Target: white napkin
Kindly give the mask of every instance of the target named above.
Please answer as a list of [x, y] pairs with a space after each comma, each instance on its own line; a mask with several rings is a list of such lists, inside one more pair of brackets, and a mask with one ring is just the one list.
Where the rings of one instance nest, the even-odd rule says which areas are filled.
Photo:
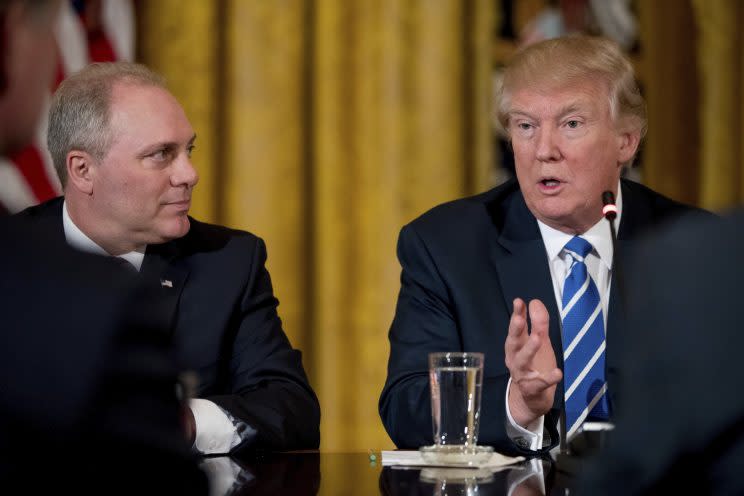
[[[400, 450], [396, 451], [382, 451], [382, 466], [420, 466], [424, 467], [431, 466], [450, 466], [463, 467], [463, 464], [448, 464], [440, 462], [435, 463], [424, 460], [419, 451], [409, 450]], [[470, 466], [475, 469], [478, 468], [498, 468], [514, 464], [525, 460], [525, 457], [510, 457], [494, 452], [489, 459], [479, 464]]]

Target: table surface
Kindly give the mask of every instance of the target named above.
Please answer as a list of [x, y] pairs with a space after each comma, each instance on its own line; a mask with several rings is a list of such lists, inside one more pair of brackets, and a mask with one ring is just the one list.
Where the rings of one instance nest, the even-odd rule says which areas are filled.
[[[508, 495], [510, 487], [514, 487], [512, 494], [517, 495], [542, 494], [535, 476], [520, 482], [529, 472], [529, 461], [491, 474], [481, 474], [477, 479], [473, 476], [476, 472], [471, 469], [461, 470], [382, 467], [380, 452], [374, 452], [375, 460], [367, 453], [339, 453], [293, 452], [245, 456], [238, 459], [226, 459], [214, 458], [213, 461], [233, 461], [242, 471], [232, 488], [213, 486], [212, 494], [289, 495], [415, 495]], [[550, 463], [541, 462], [543, 469], [543, 481], [546, 494], [563, 494], [566, 480], [558, 476]]]

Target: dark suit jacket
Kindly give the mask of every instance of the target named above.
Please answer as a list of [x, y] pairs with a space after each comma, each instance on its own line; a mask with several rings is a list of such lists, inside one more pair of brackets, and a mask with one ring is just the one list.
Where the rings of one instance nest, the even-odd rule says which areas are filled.
[[178, 369], [170, 351], [170, 339], [160, 320], [152, 319], [151, 292], [103, 258], [77, 253], [37, 230], [4, 220], [0, 221], [0, 433], [0, 483], [5, 487], [19, 487], [32, 494], [65, 492], [126, 494], [168, 492], [183, 494], [207, 494], [206, 478], [198, 469], [182, 430], [180, 403], [175, 395]]
[[[742, 284], [744, 280], [744, 210], [724, 219], [680, 222], [643, 247], [629, 276], [629, 302], [627, 338], [618, 349], [625, 366], [618, 387], [623, 398], [618, 407], [615, 430], [610, 434], [608, 450], [585, 474], [584, 494], [622, 495], [649, 494], [693, 494], [744, 495], [744, 407], [742, 357], [744, 346], [744, 325], [739, 311], [744, 303]], [[630, 346], [631, 341], [642, 345]]]
[[[402, 228], [398, 245], [398, 256], [402, 266], [401, 287], [395, 316], [389, 334], [391, 348], [387, 379], [379, 403], [380, 414], [388, 433], [399, 448], [409, 448], [432, 444], [431, 412], [427, 365], [427, 353], [446, 351], [477, 351], [485, 353], [485, 362], [479, 442], [506, 453], [535, 454], [516, 445], [506, 434], [505, 395], [509, 374], [504, 362], [504, 345], [514, 298], [539, 299], [545, 304], [550, 316], [550, 337], [560, 368], [562, 364], [560, 320], [545, 249], [536, 220], [527, 207], [516, 181], [512, 180], [486, 193], [438, 206]], [[618, 236], [618, 252], [627, 253], [644, 230], [667, 218], [686, 212], [688, 208], [661, 196], [636, 183], [622, 180], [623, 210]], [[617, 292], [612, 291], [608, 310], [607, 348], [611, 351], [613, 338], [623, 332]], [[563, 401], [562, 384], [557, 388], [554, 406], [544, 422], [553, 446], [559, 441], [555, 427]], [[607, 373], [610, 388], [617, 364], [608, 350]]]
[[[159, 299], [170, 322], [181, 366], [198, 374], [199, 380], [196, 396], [212, 401], [256, 430], [257, 434], [243, 442], [238, 448], [277, 450], [317, 448], [319, 444], [319, 405], [303, 370], [300, 352], [293, 349], [282, 329], [268, 272], [265, 267], [266, 251], [263, 241], [249, 233], [191, 220], [191, 228], [185, 237], [163, 244], [148, 246], [141, 273], [159, 288]], [[65, 240], [61, 217], [62, 198], [26, 210], [18, 215], [59, 239]]]

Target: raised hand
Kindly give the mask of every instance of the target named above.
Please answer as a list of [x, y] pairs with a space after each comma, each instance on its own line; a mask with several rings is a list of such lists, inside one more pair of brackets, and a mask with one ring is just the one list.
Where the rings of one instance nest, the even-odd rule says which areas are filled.
[[562, 373], [556, 364], [556, 359], [549, 337], [549, 315], [543, 303], [539, 300], [532, 300], [529, 304], [529, 314], [532, 328], [528, 330], [527, 315], [527, 307], [522, 299], [516, 298], [513, 304], [513, 310], [505, 343], [505, 363], [510, 372], [512, 381], [509, 392], [508, 405], [513, 419], [521, 426], [526, 427], [549, 411], [553, 404], [556, 386], [562, 380]]

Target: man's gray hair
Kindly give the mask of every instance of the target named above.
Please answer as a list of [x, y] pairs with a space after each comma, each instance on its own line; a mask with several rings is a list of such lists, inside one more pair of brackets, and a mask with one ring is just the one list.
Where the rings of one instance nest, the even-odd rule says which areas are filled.
[[166, 88], [164, 78], [143, 65], [125, 62], [93, 63], [64, 80], [53, 95], [49, 115], [47, 143], [57, 173], [63, 188], [67, 182], [67, 154], [74, 149], [88, 153], [99, 161], [103, 159], [108, 151], [113, 139], [109, 125], [112, 88], [117, 84], [128, 84]]

